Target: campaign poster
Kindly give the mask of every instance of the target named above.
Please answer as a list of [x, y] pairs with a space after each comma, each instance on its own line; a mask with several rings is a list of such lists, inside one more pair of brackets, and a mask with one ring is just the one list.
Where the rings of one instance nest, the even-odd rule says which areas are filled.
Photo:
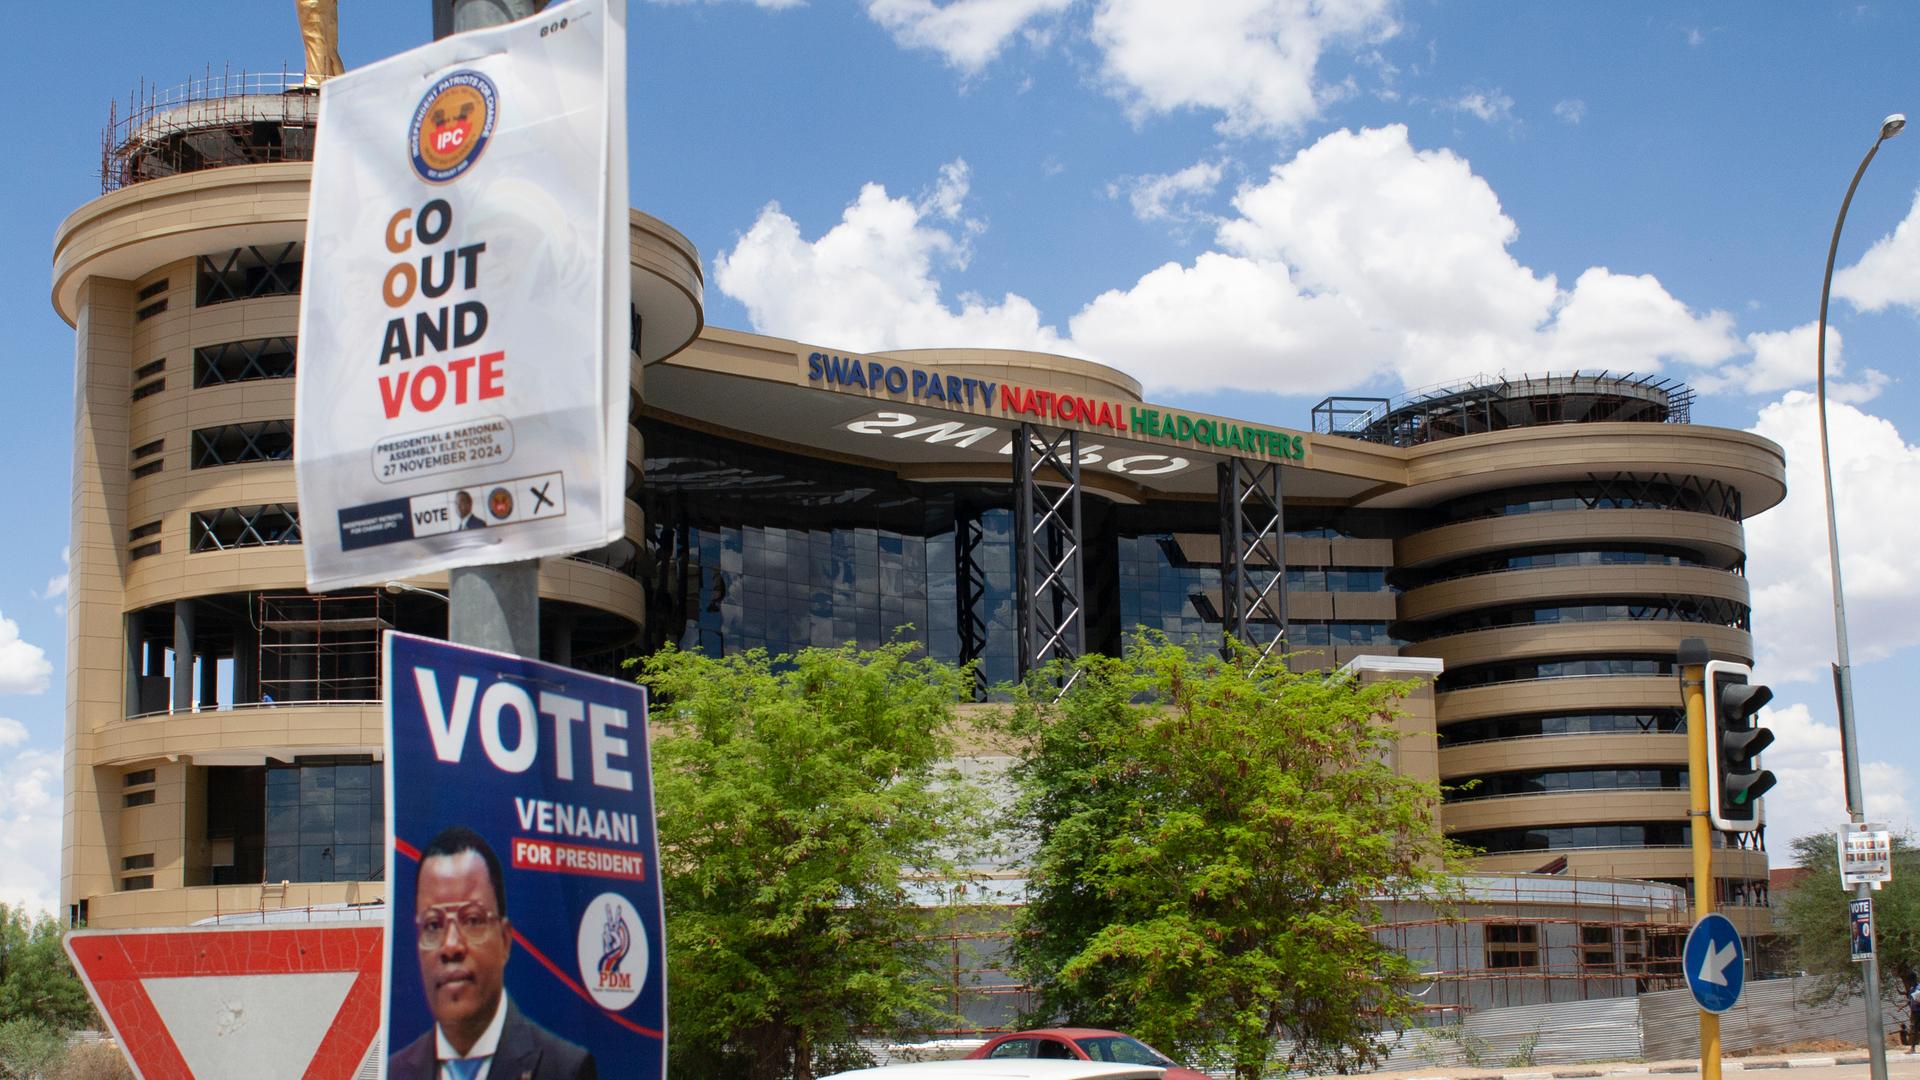
[[647, 734], [647, 696], [642, 686], [523, 658], [392, 632], [385, 639], [388, 924], [383, 1008], [388, 1080], [440, 1080], [442, 1065], [465, 1077], [487, 1064], [486, 1080], [586, 1080], [597, 1076], [659, 1080], [665, 1075], [666, 963]]
[[301, 295], [294, 453], [309, 588], [315, 591], [592, 549], [622, 537], [631, 321], [626, 148], [625, 0], [570, 0], [529, 19], [442, 40], [326, 81], [321, 90]]

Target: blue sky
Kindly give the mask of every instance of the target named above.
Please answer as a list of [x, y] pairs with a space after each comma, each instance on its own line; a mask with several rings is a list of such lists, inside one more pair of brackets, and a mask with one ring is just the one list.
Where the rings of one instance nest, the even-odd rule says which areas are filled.
[[[1747, 526], [1761, 677], [1776, 687], [1772, 846], [1842, 817], [1830, 682], [1831, 621], [1809, 384], [1822, 259], [1845, 183], [1888, 112], [1920, 110], [1905, 43], [1920, 37], [1920, 5], [1575, 5], [1407, 0], [632, 0], [632, 202], [688, 234], [705, 260], [708, 322], [864, 350], [930, 344], [1051, 348], [1116, 364], [1144, 380], [1154, 398], [1302, 429], [1326, 393], [1386, 395], [1472, 374], [1573, 368], [1658, 371], [1699, 388], [1695, 421], [1758, 431], [1789, 446], [1791, 497]], [[48, 305], [51, 239], [63, 215], [93, 196], [107, 106], [143, 80], [165, 88], [223, 67], [273, 72], [302, 62], [291, 1], [115, 2], [37, 6], [0, 45], [0, 125], [12, 157], [0, 180], [10, 242], [0, 249], [0, 304], [9, 387], [0, 458], [10, 463], [10, 524], [0, 536], [0, 900], [52, 905], [57, 883], [72, 336]], [[1888, 142], [1853, 202], [1832, 314], [1842, 363], [1832, 420], [1867, 793], [1874, 816], [1908, 824], [1920, 756], [1903, 706], [1920, 688], [1920, 582], [1904, 527], [1920, 519], [1919, 381], [1911, 372], [1920, 335], [1920, 134]], [[340, 0], [344, 58], [350, 69], [428, 38], [428, 0]]]

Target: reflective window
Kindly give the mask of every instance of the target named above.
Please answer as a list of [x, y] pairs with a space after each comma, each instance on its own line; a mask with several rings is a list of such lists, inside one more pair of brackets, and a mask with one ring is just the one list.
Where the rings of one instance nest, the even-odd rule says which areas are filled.
[[265, 777], [265, 879], [313, 882], [371, 880], [384, 866], [384, 789], [380, 768], [369, 759], [337, 764], [309, 763], [311, 759], [294, 765], [268, 767]]
[[[1450, 838], [1461, 844], [1488, 854], [1523, 851], [1624, 847], [1683, 847], [1689, 843], [1688, 826], [1682, 822], [1655, 822], [1651, 823], [1615, 823], [1558, 827], [1490, 829], [1451, 833]], [[1715, 847], [1724, 846], [1723, 833], [1714, 832], [1712, 842]]]
[[1420, 627], [1416, 636], [1425, 639], [1494, 628], [1594, 622], [1670, 621], [1722, 626], [1745, 630], [1750, 628], [1750, 610], [1747, 605], [1724, 599], [1700, 596], [1677, 596], [1595, 603], [1524, 604], [1482, 609], [1435, 620]]
[[299, 242], [290, 242], [283, 245], [250, 246], [198, 257], [196, 265], [196, 302], [199, 307], [237, 300], [299, 293], [301, 283], [302, 263]]
[[291, 460], [293, 453], [293, 422], [289, 420], [271, 420], [198, 429], [193, 432], [193, 449], [189, 466], [194, 469], [255, 462], [273, 462]]
[[1593, 509], [1656, 509], [1707, 513], [1738, 520], [1741, 516], [1739, 491], [1715, 481], [1702, 481], [1689, 477], [1654, 481], [1635, 478], [1626, 474], [1616, 474], [1611, 478], [1596, 477], [1590, 480], [1507, 489], [1464, 497], [1436, 508], [1445, 520], [1458, 521], [1511, 515]]
[[1516, 771], [1461, 778], [1451, 781], [1443, 796], [1447, 803], [1517, 795], [1553, 794], [1564, 792], [1603, 790], [1686, 790], [1688, 785], [1688, 770], [1677, 766], [1649, 766], [1589, 769]]
[[1541, 679], [1574, 677], [1647, 675], [1670, 676], [1675, 673], [1672, 657], [1624, 657], [1612, 657], [1530, 661], [1467, 666], [1445, 672], [1436, 680], [1436, 690], [1441, 692], [1464, 687]]
[[1439, 731], [1446, 746], [1498, 740], [1567, 735], [1602, 734], [1665, 734], [1685, 732], [1684, 713], [1678, 709], [1659, 710], [1492, 717], [1450, 725]]
[[190, 519], [189, 550], [193, 552], [218, 551], [249, 547], [302, 543], [297, 507], [283, 503], [257, 506], [234, 507], [193, 512]]
[[197, 348], [194, 355], [194, 384], [195, 388], [265, 379], [293, 378], [296, 372], [297, 353], [295, 340], [289, 336], [228, 342]]

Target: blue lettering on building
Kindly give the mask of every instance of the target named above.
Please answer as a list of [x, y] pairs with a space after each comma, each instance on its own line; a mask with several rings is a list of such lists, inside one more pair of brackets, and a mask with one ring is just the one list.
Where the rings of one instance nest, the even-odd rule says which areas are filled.
[[940, 402], [952, 408], [991, 407], [998, 383], [972, 377], [951, 375], [907, 365], [887, 364], [813, 351], [808, 358], [808, 378], [810, 382], [861, 389], [871, 392]]

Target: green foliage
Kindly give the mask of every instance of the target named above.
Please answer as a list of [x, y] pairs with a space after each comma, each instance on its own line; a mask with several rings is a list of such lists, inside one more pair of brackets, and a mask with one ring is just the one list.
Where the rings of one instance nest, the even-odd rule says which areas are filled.
[[1038, 841], [1013, 949], [1017, 969], [1038, 992], [1040, 1018], [1119, 1027], [1199, 1061], [1227, 1061], [1242, 1080], [1263, 1076], [1284, 1042], [1292, 1044], [1287, 1069], [1348, 1071], [1379, 1062], [1387, 1050], [1381, 1032], [1405, 1024], [1415, 1010], [1402, 988], [1418, 971], [1369, 932], [1382, 898], [1420, 894], [1438, 899], [1449, 890], [1456, 852], [1437, 831], [1438, 788], [1398, 774], [1391, 767], [1393, 706], [1407, 684], [1363, 684], [1339, 675], [1288, 673], [1280, 663], [1197, 656], [1158, 637], [1141, 637], [1124, 659], [1088, 657], [1062, 699], [1037, 683], [1018, 696], [1009, 724], [1026, 748], [1014, 775], [1021, 791], [1019, 821]]
[[950, 879], [985, 816], [980, 794], [951, 769], [956, 708], [972, 686], [963, 670], [912, 656], [912, 645], [895, 644], [865, 653], [850, 646], [772, 658], [760, 651], [719, 659], [669, 648], [644, 661], [642, 679], [663, 704], [655, 711], [654, 776], [668, 925], [672, 1057], [689, 1075], [808, 1078], [862, 1061], [854, 1036], [864, 1031], [914, 1029], [940, 1019], [938, 994], [930, 978], [933, 945], [926, 932], [935, 913], [917, 906], [906, 885], [916, 878]]
[[26, 1017], [14, 1017], [0, 1021], [0, 1078], [7, 1080], [38, 1080], [52, 1071], [62, 1058], [65, 1049], [63, 1037], [46, 1025]]
[[61, 926], [50, 916], [30, 917], [24, 908], [10, 908], [0, 903], [0, 1021], [27, 1020], [57, 1034], [76, 1029], [96, 1026], [92, 1005], [63, 948]]
[[[1809, 995], [1809, 1004], [1863, 992], [1863, 964], [1851, 961], [1849, 907], [1854, 889], [1841, 887], [1834, 833], [1803, 836], [1790, 842], [1796, 863], [1810, 872], [1773, 900], [1784, 921], [1796, 967], [1819, 978]], [[1891, 999], [1912, 984], [1916, 968], [1920, 968], [1920, 852], [1909, 835], [1893, 835], [1893, 879], [1872, 894], [1878, 953], [1884, 990]]]

